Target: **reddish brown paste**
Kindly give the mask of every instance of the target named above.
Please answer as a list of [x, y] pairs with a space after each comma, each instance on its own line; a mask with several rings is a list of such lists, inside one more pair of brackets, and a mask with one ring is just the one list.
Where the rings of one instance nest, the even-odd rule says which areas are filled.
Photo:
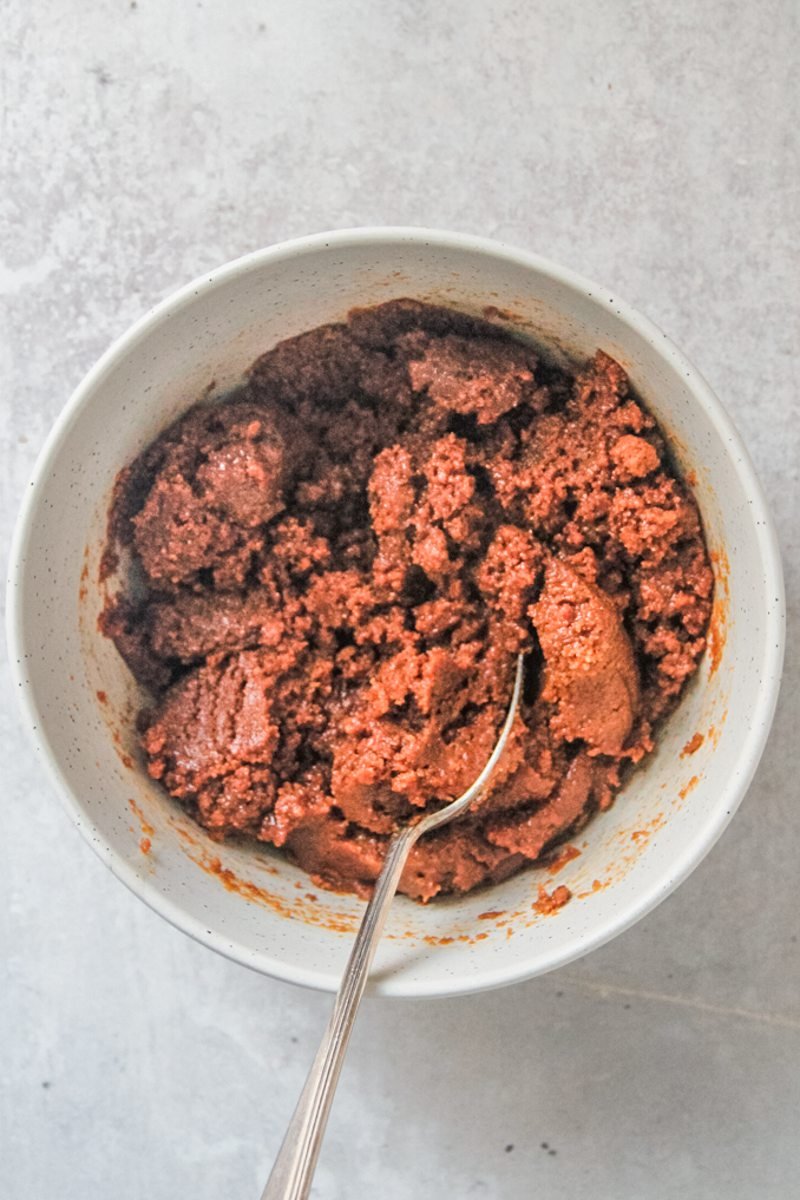
[[538, 885], [538, 898], [532, 907], [541, 915], [551, 915], [566, 904], [573, 897], [571, 892], [565, 885], [559, 885], [550, 894], [542, 885]]
[[654, 724], [674, 707], [704, 648], [713, 580], [695, 503], [669, 464], [658, 428], [630, 390], [623, 370], [601, 351], [573, 377], [484, 321], [410, 301], [395, 301], [282, 343], [255, 363], [245, 386], [222, 402], [195, 406], [122, 473], [115, 491], [108, 562], [122, 545], [132, 552], [131, 586], [103, 615], [102, 624], [153, 701], [140, 720], [149, 772], [216, 836], [239, 833], [282, 848], [322, 884], [364, 893], [377, 875], [389, 834], [424, 808], [454, 798], [476, 776], [490, 751], [508, 703], [516, 655], [527, 651], [525, 701], [491, 793], [471, 816], [421, 840], [413, 852], [400, 889], [421, 900], [495, 881], [546, 855], [612, 800], [625, 768], [652, 749]]

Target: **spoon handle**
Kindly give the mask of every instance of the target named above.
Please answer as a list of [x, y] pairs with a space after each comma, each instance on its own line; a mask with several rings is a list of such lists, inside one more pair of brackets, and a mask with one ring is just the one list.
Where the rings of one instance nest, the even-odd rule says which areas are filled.
[[417, 826], [406, 826], [393, 838], [351, 951], [329, 1023], [309, 1073], [267, 1183], [260, 1200], [304, 1200], [308, 1197], [329, 1113], [351, 1032], [380, 936], [409, 852], [420, 832]]

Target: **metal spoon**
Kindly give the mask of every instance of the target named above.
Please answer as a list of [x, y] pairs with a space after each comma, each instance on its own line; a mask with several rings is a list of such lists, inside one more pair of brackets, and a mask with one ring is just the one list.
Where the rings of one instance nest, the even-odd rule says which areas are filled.
[[479, 776], [461, 796], [445, 807], [400, 830], [390, 841], [387, 854], [352, 949], [329, 1023], [303, 1089], [267, 1183], [260, 1200], [306, 1200], [309, 1194], [330, 1109], [352, 1029], [384, 923], [411, 848], [421, 836], [448, 823], [463, 814], [484, 791], [503, 752], [515, 717], [522, 688], [523, 658], [521, 654], [517, 662], [513, 692], [502, 730], [491, 754]]

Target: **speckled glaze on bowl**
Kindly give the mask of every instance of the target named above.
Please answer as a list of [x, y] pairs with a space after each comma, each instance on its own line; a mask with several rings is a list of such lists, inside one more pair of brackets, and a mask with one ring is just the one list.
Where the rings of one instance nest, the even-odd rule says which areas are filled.
[[[556, 348], [557, 355], [587, 357], [599, 346], [620, 361], [671, 441], [676, 460], [694, 482], [716, 568], [716, 595], [711, 648], [679, 709], [663, 730], [656, 753], [635, 773], [611, 810], [595, 819], [575, 843], [582, 852], [556, 875], [529, 870], [488, 891], [423, 907], [398, 897], [377, 960], [372, 988], [385, 996], [438, 996], [499, 986], [564, 965], [623, 931], [670, 893], [706, 855], [742, 799], [761, 755], [774, 711], [782, 665], [784, 604], [777, 542], [763, 496], [745, 450], [725, 411], [695, 370], [659, 330], [604, 289], [535, 256], [478, 238], [418, 229], [377, 228], [317, 235], [259, 251], [198, 279], [153, 309], [111, 347], [73, 394], [42, 451], [16, 529], [9, 582], [8, 631], [17, 691], [40, 753], [76, 825], [118, 878], [169, 921], [218, 952], [272, 976], [325, 989], [335, 989], [363, 906], [354, 898], [326, 893], [273, 851], [211, 841], [147, 776], [139, 761], [133, 719], [141, 697], [113, 646], [98, 633], [96, 619], [106, 596], [97, 574], [114, 477], [155, 435], [203, 393], [218, 394], [236, 384], [255, 357], [284, 337], [345, 316], [349, 308], [409, 295], [480, 313], [489, 305], [510, 329]], [[573, 900], [551, 917], [534, 910], [538, 884], [569, 886]]]

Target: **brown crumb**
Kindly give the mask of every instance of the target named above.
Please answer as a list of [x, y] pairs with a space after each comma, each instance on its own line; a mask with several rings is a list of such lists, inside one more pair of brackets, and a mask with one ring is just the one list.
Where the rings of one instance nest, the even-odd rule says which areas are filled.
[[564, 885], [559, 885], [549, 894], [543, 885], [538, 885], [538, 898], [532, 907], [541, 915], [550, 915], [568, 903], [572, 896], [571, 890]]

